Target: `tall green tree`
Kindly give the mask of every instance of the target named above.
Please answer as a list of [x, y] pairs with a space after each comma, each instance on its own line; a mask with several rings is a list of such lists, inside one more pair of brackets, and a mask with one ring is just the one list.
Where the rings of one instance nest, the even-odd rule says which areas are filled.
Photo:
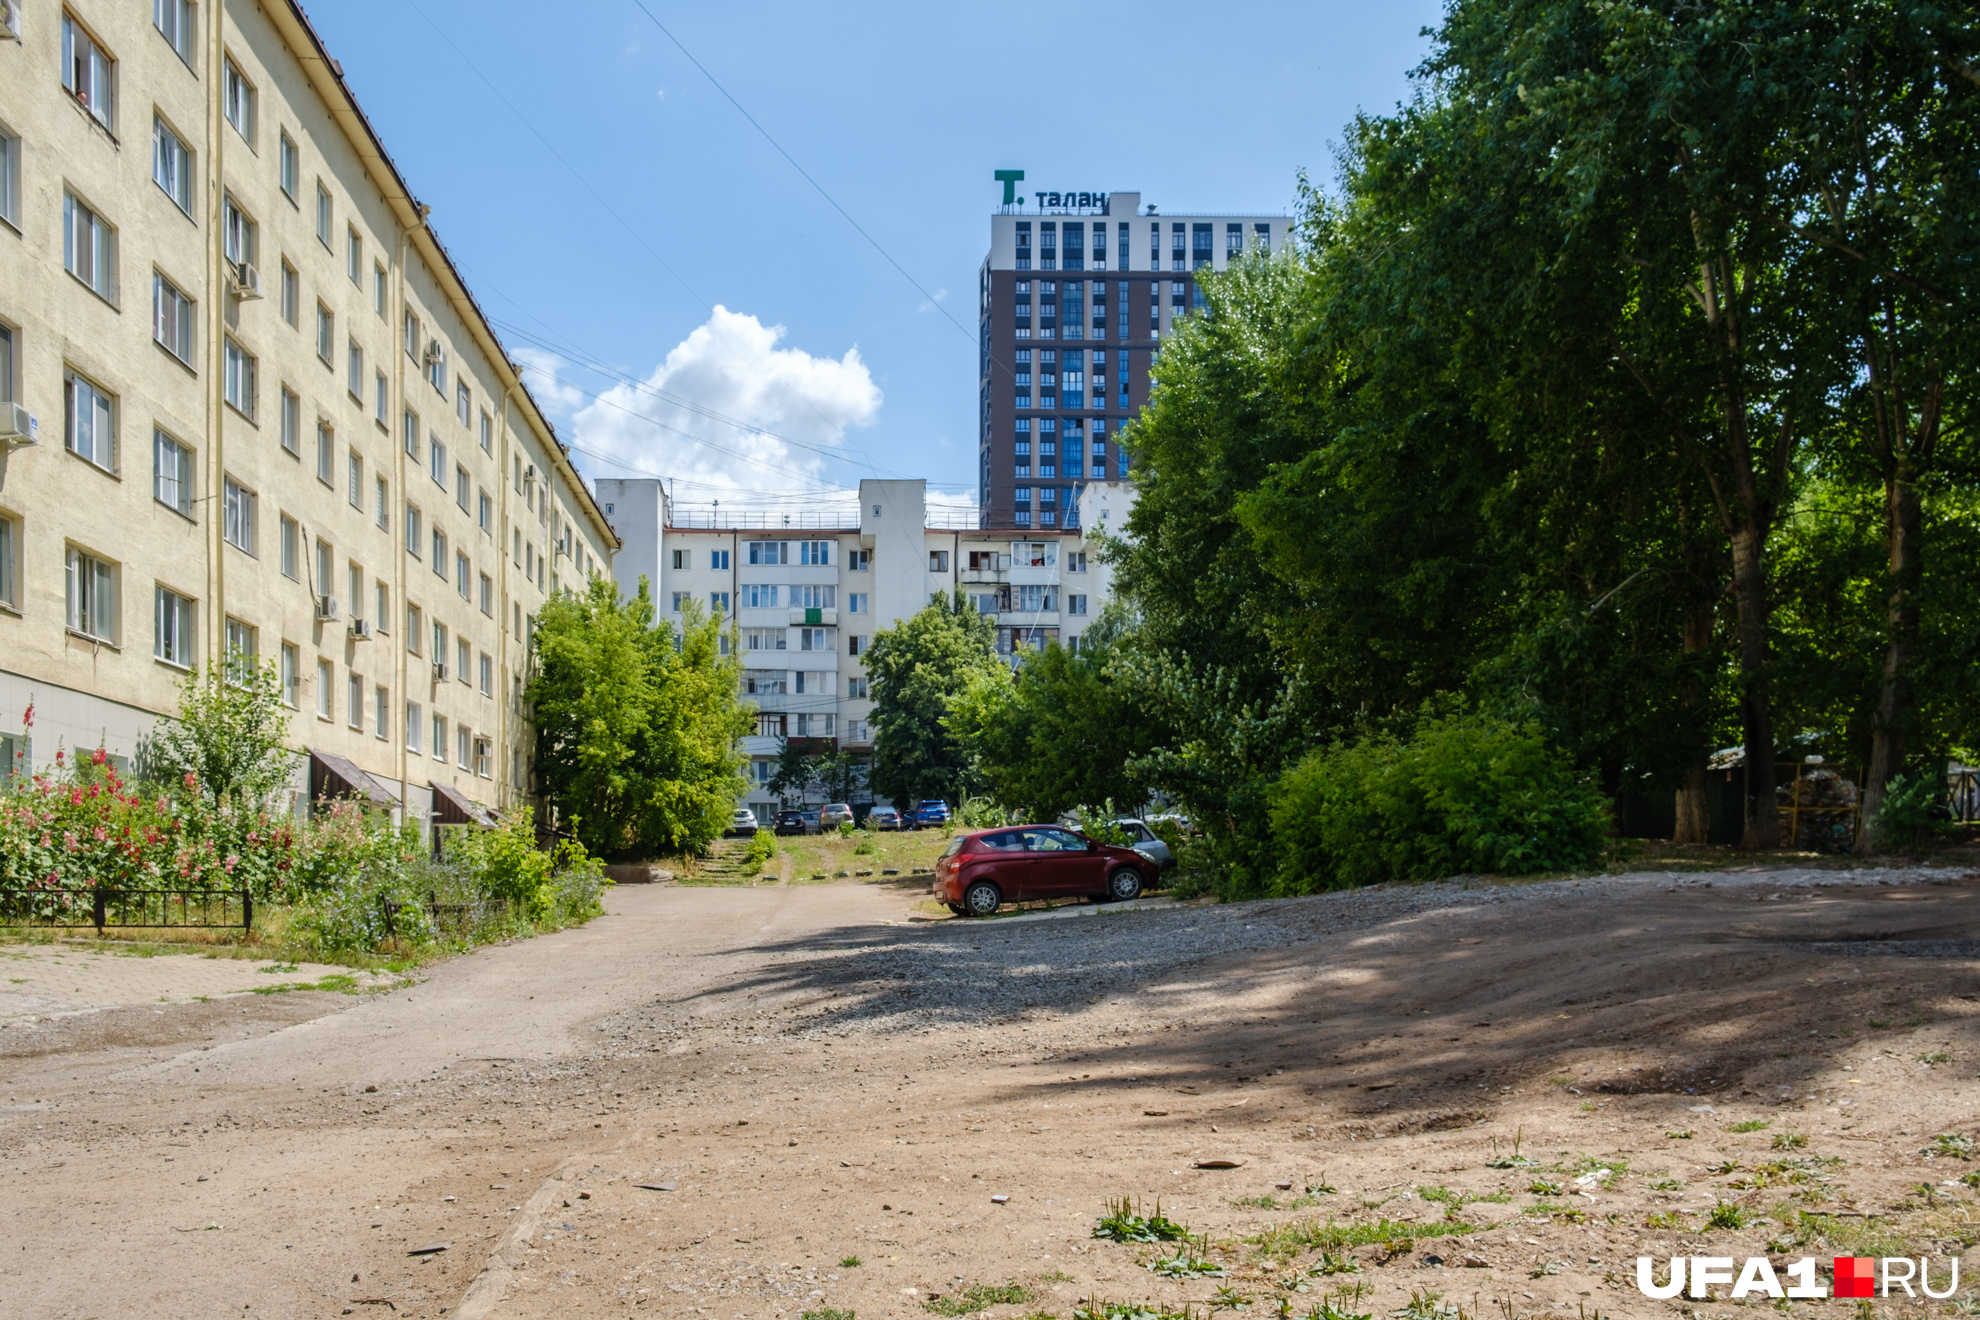
[[583, 594], [565, 593], [548, 600], [538, 618], [535, 672], [526, 690], [537, 728], [537, 765], [544, 797], [575, 823], [579, 839], [594, 853], [614, 857], [663, 854], [699, 849], [721, 834], [745, 789], [739, 740], [752, 728], [753, 711], [738, 700], [739, 664], [722, 644], [724, 621], [685, 601], [680, 626], [658, 625], [645, 581], [634, 596], [623, 599], [611, 581], [595, 577]]
[[1026, 653], [1014, 672], [1001, 666], [977, 674], [945, 718], [945, 725], [963, 744], [980, 785], [1000, 804], [1032, 819], [1051, 820], [1077, 808], [1092, 813], [1135, 808], [1149, 796], [1134, 767], [1156, 745], [1158, 734], [1146, 708], [1110, 666], [1126, 620], [1112, 607], [1082, 633], [1077, 652], [1054, 641]]
[[972, 789], [969, 759], [960, 741], [944, 724], [953, 704], [966, 692], [973, 678], [1003, 665], [995, 650], [995, 628], [959, 588], [873, 636], [864, 662], [872, 681], [875, 744], [870, 782], [878, 795], [904, 806], [933, 797], [957, 803]]

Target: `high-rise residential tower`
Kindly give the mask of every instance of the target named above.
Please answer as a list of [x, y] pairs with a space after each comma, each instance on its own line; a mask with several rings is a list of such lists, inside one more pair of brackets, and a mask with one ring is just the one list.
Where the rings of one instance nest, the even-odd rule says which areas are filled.
[[1078, 491], [1087, 481], [1126, 478], [1131, 460], [1118, 444], [1119, 431], [1146, 401], [1150, 366], [1174, 323], [1199, 304], [1194, 272], [1222, 268], [1246, 253], [1284, 251], [1293, 221], [1285, 215], [1161, 215], [1137, 193], [1035, 192], [1025, 196], [1007, 182], [1005, 203], [991, 217], [991, 248], [980, 270], [979, 379], [980, 512], [983, 526], [1052, 528], [1078, 518]]

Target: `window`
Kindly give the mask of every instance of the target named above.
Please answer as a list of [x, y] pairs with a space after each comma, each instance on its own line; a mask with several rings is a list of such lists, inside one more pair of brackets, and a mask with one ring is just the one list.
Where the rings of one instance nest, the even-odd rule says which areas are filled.
[[836, 585], [794, 585], [791, 590], [791, 607], [802, 609], [836, 609]]
[[354, 508], [362, 510], [363, 482], [363, 459], [354, 449], [347, 456], [347, 496], [349, 504]]
[[748, 543], [747, 562], [752, 565], [766, 564], [779, 565], [788, 563], [788, 542], [774, 541], [754, 541]]
[[256, 102], [256, 92], [229, 56], [224, 63], [222, 90], [223, 116], [252, 148], [254, 143]]
[[432, 647], [431, 658], [434, 664], [444, 667], [447, 656], [448, 628], [437, 621], [432, 624]]
[[865, 614], [868, 609], [869, 593], [848, 593], [847, 602], [847, 609], [849, 614]]
[[374, 371], [374, 420], [381, 429], [386, 429], [388, 425], [387, 420], [389, 401], [389, 386], [387, 376], [382, 370]]
[[471, 736], [468, 728], [456, 725], [456, 758], [458, 767], [465, 770], [470, 768], [470, 746]]
[[71, 16], [64, 13], [61, 28], [63, 86], [71, 95], [97, 122], [114, 131], [115, 61]]
[[944, 550], [929, 552], [929, 572], [934, 573], [945, 573], [949, 571], [949, 552]]
[[319, 719], [328, 721], [333, 717], [334, 691], [334, 663], [326, 659], [320, 659], [317, 663], [317, 675], [316, 712]]
[[850, 699], [866, 699], [869, 695], [869, 680], [865, 677], [847, 677], [846, 684], [846, 696]]
[[455, 643], [455, 678], [464, 685], [472, 684], [474, 676], [472, 672], [473, 652], [470, 642], [464, 638], [457, 637]]
[[373, 300], [375, 313], [382, 319], [386, 313], [387, 291], [387, 278], [386, 271], [382, 264], [374, 262], [373, 271]]
[[116, 301], [116, 246], [115, 231], [87, 205], [65, 190], [64, 199], [64, 268], [108, 302]]
[[20, 189], [19, 169], [21, 153], [20, 140], [0, 125], [0, 219], [15, 227], [19, 225], [18, 200]]
[[434, 528], [431, 535], [432, 563], [435, 574], [445, 580], [448, 572], [447, 550], [448, 546], [446, 534], [440, 528]]
[[153, 180], [184, 213], [192, 214], [194, 193], [193, 156], [191, 149], [161, 117], [154, 116]]
[[193, 492], [192, 452], [161, 430], [154, 430], [154, 496], [157, 501], [183, 515], [190, 517], [192, 512]]
[[255, 416], [257, 360], [229, 335], [224, 343], [224, 400], [251, 422]]
[[470, 387], [464, 382], [457, 382], [457, 416], [460, 422], [464, 426], [470, 425], [472, 416], [472, 399]]
[[456, 590], [463, 600], [471, 600], [472, 580], [471, 563], [465, 554], [457, 551], [455, 557]]
[[180, 595], [161, 585], [155, 587], [155, 620], [154, 657], [162, 661], [180, 667], [190, 667], [193, 663], [195, 636], [192, 600]]
[[866, 638], [858, 635], [848, 635], [848, 654], [853, 657], [857, 657], [864, 653]]
[[421, 327], [421, 322], [416, 314], [409, 310], [404, 313], [403, 332], [403, 349], [407, 357], [417, 362], [419, 358]]
[[316, 190], [316, 236], [327, 251], [332, 248], [333, 205], [331, 194], [325, 185], [319, 180]]
[[418, 702], [408, 702], [405, 709], [406, 749], [415, 754], [421, 753], [421, 733], [423, 725], [423, 708]]
[[745, 583], [740, 586], [742, 608], [777, 608], [780, 589], [776, 584], [765, 584]]
[[354, 673], [347, 677], [347, 722], [350, 728], [361, 733], [363, 725], [363, 679]]
[[229, 193], [223, 196], [223, 254], [227, 260], [238, 265], [251, 266], [256, 264], [258, 253], [258, 226], [249, 214], [244, 211]]
[[299, 553], [300, 531], [297, 521], [285, 513], [280, 518], [280, 571], [291, 580], [299, 580], [301, 573]]
[[719, 614], [728, 614], [731, 609], [731, 597], [729, 592], [710, 592], [710, 603], [712, 612]]
[[18, 610], [20, 602], [18, 563], [21, 532], [18, 522], [0, 513], [0, 603]]
[[116, 471], [116, 454], [113, 399], [108, 393], [82, 376], [70, 372], [65, 375], [65, 444], [70, 451], [106, 471]]
[[730, 550], [711, 550], [709, 568], [714, 571], [730, 571]]
[[402, 435], [404, 452], [416, 462], [419, 457], [419, 418], [417, 413], [410, 409], [405, 409], [402, 414]]
[[365, 373], [365, 359], [362, 347], [353, 339], [347, 342], [347, 392], [361, 407], [364, 401]]
[[354, 226], [347, 226], [347, 273], [351, 283], [362, 289], [363, 245], [361, 237]]
[[72, 631], [103, 641], [114, 641], [115, 611], [115, 573], [110, 564], [79, 549], [69, 548], [66, 557], [67, 626]]
[[375, 497], [374, 520], [379, 529], [389, 531], [390, 486], [387, 478], [380, 476], [375, 479]]
[[485, 573], [479, 575], [479, 608], [484, 615], [492, 616], [494, 595], [492, 577]]
[[292, 203], [299, 203], [299, 151], [296, 144], [285, 129], [279, 135], [279, 181], [281, 189]]
[[830, 651], [834, 649], [832, 634], [835, 630], [828, 628], [799, 628], [799, 650], [804, 651]]
[[365, 577], [362, 567], [354, 563], [348, 566], [347, 573], [348, 590], [347, 601], [351, 618], [354, 622], [363, 619], [363, 596]]
[[294, 456], [300, 456], [300, 400], [297, 394], [286, 386], [281, 388], [281, 446]]
[[816, 541], [800, 541], [799, 546], [799, 564], [804, 565], [829, 565], [831, 561], [830, 554], [832, 542], [823, 540]]
[[255, 494], [239, 484], [230, 476], [224, 479], [223, 498], [223, 536], [227, 543], [251, 555], [255, 554]]
[[477, 522], [480, 529], [484, 534], [492, 536], [492, 499], [487, 491], [479, 491], [477, 497]]
[[681, 612], [683, 602], [691, 597], [692, 593], [684, 592], [673, 592], [671, 596], [671, 612], [676, 613]]
[[435, 339], [427, 345], [423, 358], [425, 378], [444, 399], [447, 374], [445, 348]]
[[154, 22], [157, 29], [182, 61], [191, 66], [196, 35], [195, 20], [196, 10], [192, 0], [154, 0]]
[[480, 415], [479, 438], [480, 446], [484, 452], [492, 454], [493, 422], [489, 413], [484, 410]]
[[194, 332], [194, 301], [162, 275], [154, 272], [154, 340], [184, 364], [191, 366], [196, 347]]
[[408, 603], [406, 608], [407, 653], [417, 656], [421, 653], [422, 613], [418, 606]]
[[389, 690], [381, 686], [374, 689], [374, 732], [376, 737], [382, 740], [390, 738], [390, 699]]
[[1085, 572], [1087, 567], [1087, 551], [1069, 551], [1066, 556], [1066, 571], [1076, 573]]
[[298, 328], [299, 306], [299, 275], [295, 268], [284, 258], [281, 263], [280, 313], [282, 320], [292, 328]]
[[319, 300], [316, 311], [316, 352], [322, 362], [328, 367], [332, 364], [335, 327], [335, 313]]
[[447, 729], [447, 721], [445, 717], [436, 713], [433, 717], [432, 734], [433, 757], [444, 763], [447, 753], [446, 743]]
[[1087, 614], [1087, 596], [1083, 594], [1068, 594], [1066, 599], [1068, 615], [1082, 616]]
[[470, 476], [464, 467], [457, 464], [455, 474], [456, 505], [465, 513], [469, 510], [471, 483]]
[[859, 549], [849, 551], [846, 568], [850, 571], [869, 571], [871, 564], [871, 551]]
[[447, 485], [447, 448], [437, 435], [428, 435], [429, 453], [429, 476], [444, 491]]
[[405, 507], [404, 521], [405, 525], [406, 552], [416, 558], [420, 557], [422, 551], [421, 518], [419, 509], [408, 501]]
[[782, 651], [788, 649], [787, 634], [784, 629], [745, 630], [743, 637], [743, 645], [745, 650], [771, 650]]
[[295, 644], [284, 642], [280, 648], [280, 677], [283, 702], [293, 709], [299, 705], [300, 665], [299, 649]]
[[335, 445], [333, 427], [327, 422], [319, 421], [317, 432], [316, 461], [316, 474], [319, 481], [326, 485], [333, 484], [333, 476]]

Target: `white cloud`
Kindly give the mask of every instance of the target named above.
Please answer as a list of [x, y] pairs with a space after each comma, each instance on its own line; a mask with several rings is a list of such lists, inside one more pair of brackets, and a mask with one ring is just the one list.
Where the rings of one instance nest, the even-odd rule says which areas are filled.
[[[883, 396], [855, 347], [834, 359], [779, 345], [786, 331], [717, 305], [708, 321], [677, 345], [637, 388], [621, 382], [580, 408], [570, 404], [570, 426], [565, 432], [581, 450], [580, 462], [592, 474], [625, 472], [676, 478], [679, 504], [705, 504], [718, 497], [726, 508], [785, 504], [791, 491], [826, 489], [827, 451], [845, 451], [846, 432], [876, 420]], [[549, 409], [577, 392], [556, 379], [558, 363], [551, 354], [517, 352], [532, 388]]]
[[584, 393], [576, 387], [562, 383], [558, 373], [567, 365], [556, 353], [530, 346], [523, 346], [512, 349], [512, 357], [521, 370], [522, 380], [541, 409], [555, 422], [562, 422], [574, 414], [586, 401]]

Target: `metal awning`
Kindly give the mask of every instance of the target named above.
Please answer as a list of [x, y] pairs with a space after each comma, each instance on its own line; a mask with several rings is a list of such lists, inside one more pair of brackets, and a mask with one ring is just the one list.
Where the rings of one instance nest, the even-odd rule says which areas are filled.
[[470, 799], [450, 785], [432, 781], [433, 805], [432, 820], [437, 824], [474, 825], [486, 828], [494, 828], [498, 822], [493, 812]]
[[317, 749], [310, 748], [309, 793], [311, 802], [329, 798], [356, 798], [366, 805], [390, 809], [398, 804], [398, 796], [391, 789], [344, 757]]

